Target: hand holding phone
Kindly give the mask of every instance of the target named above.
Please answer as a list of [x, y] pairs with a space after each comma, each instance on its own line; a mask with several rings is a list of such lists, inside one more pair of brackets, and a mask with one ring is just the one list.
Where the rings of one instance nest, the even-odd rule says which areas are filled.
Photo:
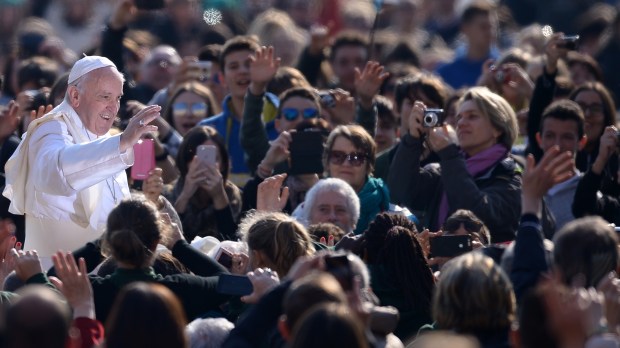
[[229, 270], [231, 270], [233, 265], [233, 257], [232, 253], [225, 249], [220, 247], [215, 257], [215, 260], [223, 266], [225, 267]]
[[135, 180], [143, 180], [147, 179], [151, 170], [155, 168], [155, 162], [154, 143], [152, 139], [141, 139], [133, 146], [134, 152], [134, 164], [131, 169], [131, 178]]

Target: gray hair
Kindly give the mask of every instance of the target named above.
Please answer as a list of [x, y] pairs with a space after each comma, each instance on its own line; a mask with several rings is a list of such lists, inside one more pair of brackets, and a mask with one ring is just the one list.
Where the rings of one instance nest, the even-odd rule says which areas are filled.
[[230, 332], [234, 327], [234, 324], [224, 318], [208, 318], [206, 319], [197, 319], [188, 324], [186, 328], [186, 333], [189, 339], [190, 344], [189, 345], [190, 348], [219, 348], [228, 336]]
[[[297, 208], [293, 214], [301, 223], [307, 226], [311, 224], [310, 218], [312, 209], [319, 194], [328, 191], [341, 194], [345, 199], [347, 203], [347, 208], [352, 217], [352, 225], [358, 221], [360, 214], [360, 200], [356, 193], [350, 185], [342, 179], [334, 178], [326, 178], [318, 181], [306, 194], [304, 203]], [[352, 231], [344, 231], [348, 233]]]

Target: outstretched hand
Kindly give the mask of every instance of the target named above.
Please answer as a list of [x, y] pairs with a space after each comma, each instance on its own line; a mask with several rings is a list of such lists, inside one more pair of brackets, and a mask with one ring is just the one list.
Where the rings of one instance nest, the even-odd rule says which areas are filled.
[[288, 201], [289, 193], [288, 187], [282, 187], [283, 183], [287, 176], [286, 174], [280, 174], [268, 178], [258, 185], [257, 200], [257, 210], [262, 211], [282, 211]]
[[135, 144], [147, 133], [157, 131], [158, 127], [153, 125], [148, 125], [153, 121], [159, 117], [161, 108], [159, 105], [149, 105], [136, 113], [130, 120], [126, 128], [120, 136], [120, 150], [122, 154]]
[[254, 55], [250, 57], [251, 62], [250, 65], [250, 76], [251, 82], [249, 87], [252, 94], [257, 95], [262, 95], [265, 91], [267, 84], [275, 77], [281, 61], [279, 57], [274, 57], [274, 50], [273, 46], [266, 47], [262, 46], [255, 51]]
[[375, 61], [368, 61], [362, 71], [355, 67], [355, 90], [361, 104], [365, 109], [369, 109], [372, 105], [373, 98], [377, 95], [382, 84], [389, 76], [388, 72], [384, 71], [384, 67]]
[[541, 200], [548, 190], [555, 185], [568, 179], [574, 175], [574, 159], [572, 153], [568, 152], [560, 152], [559, 146], [554, 146], [547, 150], [537, 165], [533, 156], [529, 155], [526, 160], [526, 166], [525, 171], [522, 176], [522, 213], [530, 212], [539, 215], [541, 212]]
[[58, 277], [51, 277], [50, 280], [53, 284], [65, 297], [72, 308], [74, 313], [74, 318], [84, 317], [95, 319], [95, 309], [92, 286], [89, 279], [85, 261], [82, 257], [79, 261], [79, 266], [77, 265], [73, 256], [70, 252], [64, 253], [61, 250], [51, 257]]

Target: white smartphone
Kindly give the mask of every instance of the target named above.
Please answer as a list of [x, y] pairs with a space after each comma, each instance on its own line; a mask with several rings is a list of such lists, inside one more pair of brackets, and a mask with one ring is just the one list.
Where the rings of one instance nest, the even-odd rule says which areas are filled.
[[214, 145], [200, 145], [197, 149], [197, 156], [201, 163], [208, 164], [215, 164], [216, 162], [216, 155], [217, 147]]

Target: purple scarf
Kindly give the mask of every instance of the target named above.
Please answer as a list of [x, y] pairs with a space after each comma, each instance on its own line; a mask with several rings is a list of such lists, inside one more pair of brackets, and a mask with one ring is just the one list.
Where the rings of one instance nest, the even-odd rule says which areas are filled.
[[[466, 164], [467, 172], [474, 178], [478, 175], [486, 171], [501, 160], [506, 157], [508, 151], [504, 145], [500, 144], [496, 144], [491, 147], [473, 156], [466, 159]], [[440, 204], [437, 223], [438, 229], [442, 226], [444, 221], [447, 219], [450, 208], [448, 202], [447, 196], [444, 190]]]

